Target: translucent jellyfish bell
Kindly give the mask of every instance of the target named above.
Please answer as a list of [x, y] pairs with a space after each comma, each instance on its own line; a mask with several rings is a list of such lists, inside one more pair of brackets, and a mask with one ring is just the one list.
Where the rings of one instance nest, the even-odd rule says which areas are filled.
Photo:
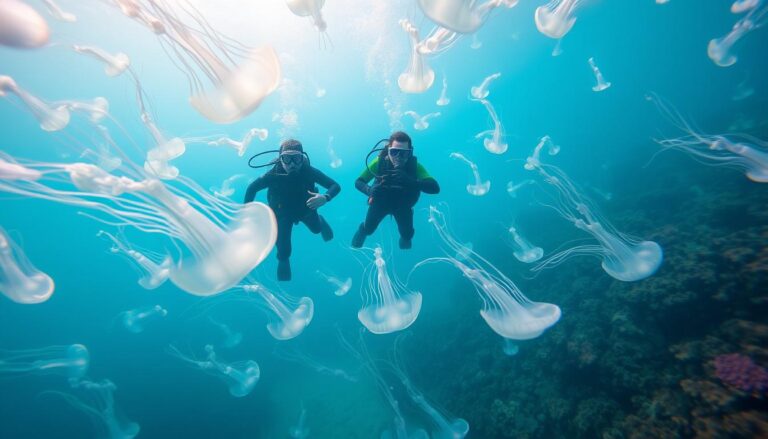
[[432, 29], [428, 35], [423, 40], [418, 43], [417, 49], [421, 55], [436, 55], [445, 52], [451, 47], [460, 39], [461, 35], [449, 29], [439, 26]]
[[756, 8], [763, 0], [735, 0], [731, 7], [731, 13], [738, 14], [746, 12]]
[[368, 279], [368, 283], [361, 288], [366, 300], [366, 304], [358, 313], [358, 318], [365, 327], [374, 334], [384, 334], [399, 331], [407, 328], [415, 321], [419, 314], [422, 302], [422, 295], [418, 292], [408, 292], [396, 277], [390, 278], [386, 266], [381, 247], [377, 246], [374, 250], [374, 263], [367, 267], [363, 277]]
[[62, 375], [73, 381], [80, 379], [87, 373], [90, 360], [89, 352], [85, 346], [80, 344], [53, 346], [37, 349], [14, 351], [0, 350], [0, 375], [5, 374], [11, 375], [16, 374], [55, 374]]
[[308, 297], [304, 297], [300, 298], [296, 307], [292, 310], [273, 293], [261, 284], [253, 284], [249, 285], [243, 285], [239, 288], [248, 293], [255, 293], [261, 296], [275, 315], [278, 318], [267, 325], [267, 329], [274, 338], [278, 340], [286, 340], [294, 338], [301, 334], [312, 320], [314, 311], [314, 305], [312, 300]]
[[524, 167], [527, 170], [534, 170], [541, 166], [540, 156], [542, 148], [547, 147], [548, 154], [551, 156], [558, 154], [560, 150], [559, 146], [553, 143], [549, 135], [545, 135], [540, 139], [531, 156], [527, 158]]
[[470, 93], [473, 98], [478, 100], [485, 99], [489, 94], [488, 88], [491, 82], [499, 78], [502, 74], [497, 72], [488, 76], [484, 79], [480, 85], [472, 87]]
[[475, 184], [467, 184], [466, 188], [468, 193], [475, 196], [482, 196], [488, 193], [491, 183], [490, 181], [482, 181], [476, 164], [468, 159], [461, 153], [454, 152], [450, 154], [450, 157], [461, 161], [467, 164], [470, 168], [473, 174], [475, 180]]
[[491, 11], [498, 7], [503, 6], [510, 8], [514, 7], [518, 2], [518, 0], [488, 0], [484, 2], [473, 0], [418, 0], [419, 6], [426, 16], [439, 25], [452, 30], [456, 32], [466, 34], [475, 32], [485, 23]]
[[533, 246], [529, 241], [519, 234], [517, 230], [514, 226], [510, 226], [508, 230], [512, 241], [513, 250], [513, 254], [518, 261], [525, 263], [533, 263], [540, 259], [543, 255], [543, 251], [541, 247]]
[[444, 75], [443, 80], [441, 93], [439, 99], [435, 102], [439, 106], [447, 106], [450, 102], [450, 98], [447, 97], [447, 79]]
[[[502, 154], [506, 152], [508, 148], [508, 144], [504, 142], [503, 126], [491, 103], [487, 100], [481, 98], [480, 102], [484, 105], [490, 116], [495, 127], [491, 130], [487, 130], [479, 133], [474, 137], [479, 138], [484, 138], [484, 146], [487, 151], [494, 154]], [[491, 137], [485, 137], [489, 135], [490, 133]]]
[[152, 290], [157, 288], [163, 284], [169, 278], [171, 271], [173, 262], [171, 257], [167, 255], [145, 255], [146, 251], [139, 251], [134, 248], [123, 238], [122, 240], [107, 232], [100, 230], [97, 236], [104, 237], [114, 244], [110, 250], [113, 253], [126, 255], [135, 265], [142, 275], [138, 282], [141, 287], [148, 290]]
[[759, 6], [750, 10], [748, 14], [736, 22], [730, 32], [722, 37], [713, 39], [708, 43], [707, 52], [710, 59], [717, 65], [721, 67], [727, 67], [737, 63], [738, 57], [732, 53], [733, 47], [737, 42], [747, 34], [765, 24], [765, 16], [768, 11], [768, 6]]
[[[415, 265], [414, 270], [428, 263], [437, 262], [447, 262], [460, 270], [464, 277], [471, 281], [483, 304], [480, 314], [492, 330], [503, 337], [515, 340], [526, 340], [536, 338], [558, 321], [561, 315], [561, 310], [557, 305], [541, 302], [534, 302], [527, 298], [517, 286], [505, 275], [488, 261], [474, 251], [470, 251], [468, 256], [463, 262], [451, 257], [429, 258]], [[430, 216], [429, 221], [434, 227], [450, 254], [454, 254], [461, 248], [461, 244], [449, 233], [444, 214], [435, 207], [430, 205]]]
[[611, 82], [606, 81], [603, 76], [601, 72], [595, 63], [593, 57], [588, 58], [588, 62], [592, 70], [596, 80], [596, 85], [592, 87], [592, 91], [598, 92], [603, 91], [607, 89], [611, 86]]
[[114, 77], [123, 73], [130, 66], [130, 58], [124, 53], [120, 52], [113, 55], [97, 47], [73, 45], [73, 48], [76, 52], [90, 56], [96, 59], [104, 64], [104, 70], [107, 76]]
[[139, 333], [143, 332], [147, 324], [151, 324], [152, 321], [158, 320], [167, 316], [167, 310], [158, 305], [126, 311], [120, 314], [120, 319], [124, 327], [130, 332], [135, 333]]
[[220, 330], [220, 331], [224, 337], [223, 347], [232, 348], [238, 346], [241, 342], [243, 338], [242, 333], [234, 331], [227, 325], [223, 323], [219, 322], [211, 317], [209, 317], [209, 321]]
[[169, 354], [173, 355], [190, 365], [199, 369], [206, 373], [217, 377], [226, 383], [229, 389], [229, 393], [235, 397], [243, 397], [248, 395], [253, 389], [259, 380], [260, 376], [260, 368], [256, 361], [249, 360], [226, 363], [218, 358], [212, 345], [205, 345], [206, 358], [202, 360], [183, 353], [171, 344], [168, 349]]
[[238, 156], [243, 157], [248, 148], [253, 140], [257, 138], [262, 141], [266, 140], [269, 134], [268, 129], [253, 128], [247, 132], [241, 141], [234, 140], [226, 137], [222, 137], [214, 141], [207, 142], [209, 146], [226, 146], [234, 148], [237, 152]]
[[535, 22], [538, 30], [546, 36], [555, 39], [561, 39], [571, 30], [577, 18], [574, 14], [584, 0], [551, 0], [545, 5], [537, 7], [535, 14]]
[[4, 0], [0, 2], [0, 45], [25, 49], [41, 47], [48, 43], [50, 35], [50, 30], [44, 18], [24, 2], [17, 0]]
[[[0, 226], [0, 292], [14, 302], [22, 304], [35, 304], [47, 301], [51, 296], [55, 289], [54, 281], [47, 275], [32, 265], [21, 248], [12, 241], [4, 229]], [[0, 162], [0, 178], [3, 173]]]
[[406, 111], [402, 114], [412, 117], [414, 120], [414, 124], [413, 126], [415, 130], [426, 130], [429, 126], [429, 119], [435, 118], [440, 116], [441, 114], [440, 112], [436, 112], [425, 114], [427, 115], [421, 116], [413, 111]]
[[346, 295], [351, 288], [352, 284], [352, 280], [351, 277], [347, 277], [344, 281], [334, 276], [328, 275], [319, 270], [317, 272], [319, 276], [320, 276], [337, 289], [335, 289], [334, 293], [337, 296], [342, 296]]
[[91, 102], [70, 100], [64, 101], [59, 101], [52, 104], [53, 107], [63, 106], [70, 111], [86, 113], [92, 123], [98, 123], [109, 114], [109, 103], [105, 97], [96, 97]]
[[401, 90], [406, 93], [421, 93], [429, 89], [433, 84], [435, 77], [435, 73], [428, 65], [425, 57], [419, 50], [420, 45], [419, 40], [419, 30], [409, 21], [404, 19], [399, 21], [402, 28], [408, 33], [411, 45], [411, 55], [408, 67], [405, 72], [398, 76], [398, 85]]
[[[0, 97], [6, 97], [8, 92], [15, 94], [30, 113], [37, 119], [40, 124], [41, 129], [48, 131], [57, 131], [63, 129], [69, 124], [70, 118], [70, 113], [66, 105], [62, 104], [56, 105], [50, 105], [44, 101], [29, 93], [17, 85], [13, 78], [6, 76], [0, 76]], [[16, 2], [13, 0], [7, 3]], [[5, 7], [0, 4], [0, 8]]]
[[322, 43], [327, 45], [328, 39], [326, 32], [327, 28], [327, 24], [322, 14], [322, 9], [325, 3], [325, 0], [286, 0], [287, 5], [291, 12], [300, 17], [310, 17], [315, 27], [320, 33]]

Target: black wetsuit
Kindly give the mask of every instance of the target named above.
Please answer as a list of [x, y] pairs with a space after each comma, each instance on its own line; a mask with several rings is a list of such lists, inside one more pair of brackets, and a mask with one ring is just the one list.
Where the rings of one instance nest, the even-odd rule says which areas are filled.
[[341, 191], [338, 183], [319, 170], [305, 163], [300, 170], [292, 174], [287, 174], [279, 162], [274, 168], [252, 182], [247, 188], [244, 203], [253, 201], [258, 191], [268, 187], [267, 200], [275, 214], [278, 226], [278, 232], [276, 245], [278, 260], [286, 260], [290, 258], [292, 249], [291, 238], [293, 225], [303, 222], [313, 234], [317, 234], [321, 232], [324, 220], [317, 211], [307, 207], [306, 202], [311, 196], [308, 191], [318, 193], [317, 184], [327, 189], [325, 195], [329, 201]]

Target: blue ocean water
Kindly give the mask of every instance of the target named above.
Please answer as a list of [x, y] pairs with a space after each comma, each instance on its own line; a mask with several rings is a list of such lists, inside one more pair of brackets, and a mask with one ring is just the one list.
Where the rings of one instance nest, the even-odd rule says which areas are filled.
[[[99, 230], [116, 231], [81, 207], [3, 193], [0, 222], [34, 265], [55, 280], [56, 290], [48, 301], [30, 306], [0, 300], [0, 352], [81, 343], [91, 352], [89, 379], [114, 381], [120, 415], [142, 426], [138, 437], [286, 438], [305, 407], [309, 437], [370, 438], [391, 427], [394, 414], [378, 383], [360, 359], [342, 347], [345, 339], [360, 352], [362, 339], [398, 402], [408, 425], [433, 430], [432, 422], [409, 398], [390, 365], [396, 352], [414, 385], [446, 413], [469, 421], [469, 437], [748, 437], [768, 434], [764, 393], [739, 390], [715, 373], [715, 357], [738, 352], [766, 367], [766, 198], [765, 189], [736, 170], [708, 166], [679, 151], [663, 151], [655, 140], [683, 136], [646, 97], [654, 93], [673, 105], [700, 130], [711, 134], [740, 132], [767, 139], [766, 94], [768, 64], [765, 29], [755, 29], [736, 45], [737, 64], [719, 68], [707, 56], [707, 42], [726, 34], [740, 17], [729, 12], [731, 1], [615, 2], [592, 0], [582, 2], [574, 28], [561, 40], [562, 55], [551, 56], [557, 42], [538, 33], [532, 17], [543, 1], [521, 1], [515, 8], [498, 8], [475, 35], [483, 46], [473, 50], [470, 35], [428, 62], [437, 76], [430, 90], [420, 94], [400, 93], [396, 83], [410, 56], [407, 37], [396, 21], [408, 17], [425, 36], [433, 26], [413, 1], [330, 1], [323, 9], [332, 46], [324, 48], [309, 19], [293, 16], [283, 2], [191, 1], [217, 31], [250, 46], [272, 45], [280, 56], [283, 83], [256, 111], [236, 123], [217, 126], [190, 107], [187, 79], [155, 35], [123, 15], [111, 2], [59, 2], [79, 18], [74, 24], [49, 20], [52, 43], [35, 51], [0, 47], [0, 75], [9, 75], [27, 91], [48, 101], [105, 97], [110, 102], [110, 131], [130, 159], [141, 165], [152, 138], [140, 121], [134, 84], [126, 74], [107, 78], [101, 64], [71, 50], [72, 43], [125, 52], [149, 99], [152, 116], [167, 137], [241, 137], [250, 128], [269, 128], [267, 141], [255, 140], [244, 156], [194, 140], [173, 164], [204, 191], [239, 173], [231, 200], [241, 202], [248, 182], [263, 173], [246, 166], [249, 155], [276, 148], [285, 137], [301, 139], [313, 165], [341, 183], [341, 194], [320, 210], [336, 234], [328, 244], [299, 224], [293, 231], [292, 282], [276, 282], [274, 249], [251, 275], [282, 296], [312, 298], [315, 318], [299, 337], [277, 342], [265, 328], [271, 317], [260, 300], [231, 292], [205, 299], [190, 295], [168, 282], [152, 292], [141, 288], [127, 259], [109, 253], [110, 243], [96, 236]], [[396, 223], [388, 217], [366, 244], [381, 244], [390, 271], [424, 296], [421, 314], [405, 332], [383, 335], [363, 334], [356, 314], [363, 304], [364, 269], [373, 252], [352, 250], [348, 243], [366, 211], [366, 198], [353, 188], [372, 146], [398, 128], [412, 135], [415, 155], [442, 187], [438, 195], [423, 194], [414, 211], [416, 234], [410, 251], [399, 250]], [[628, 284], [609, 277], [594, 258], [576, 258], [536, 275], [512, 256], [507, 229], [512, 224], [549, 255], [569, 241], [589, 237], [550, 209], [552, 188], [522, 165], [545, 134], [561, 147], [560, 154], [542, 159], [562, 169], [622, 232], [659, 242], [666, 259], [653, 277]], [[431, 204], [446, 212], [452, 233], [512, 279], [531, 300], [559, 304], [562, 319], [539, 337], [519, 343], [519, 354], [504, 356], [503, 341], [478, 315], [483, 303], [468, 280], [448, 265], [427, 265], [411, 272], [418, 261], [445, 255], [427, 213]], [[89, 417], [52, 392], [79, 394], [61, 375], [0, 373], [0, 438], [98, 437]], [[66, 129], [50, 134], [11, 96], [0, 101], [0, 150], [13, 158], [42, 162], [73, 163], [96, 136], [93, 125], [77, 115]], [[169, 344], [202, 359], [208, 343], [224, 361], [255, 360], [262, 376], [249, 396], [233, 398], [222, 381], [169, 355]], [[470, 88], [497, 71], [489, 96], [503, 125], [509, 150], [500, 156], [489, 153], [475, 134], [493, 128], [484, 106], [468, 98]], [[169, 314], [135, 335], [120, 325], [120, 312], [160, 304]], [[465, 187], [474, 180], [470, 168], [449, 155], [462, 152], [492, 184], [487, 196], [471, 196]], [[440, 112], [425, 131], [415, 130], [409, 116], [389, 117], [384, 102], [399, 111]], [[157, 252], [174, 251], [168, 239], [128, 229], [131, 242]], [[352, 291], [339, 298], [317, 271], [353, 279]], [[243, 334], [243, 342], [233, 348], [222, 347], [223, 337], [210, 317]], [[589, 58], [593, 57], [612, 87], [596, 94]], [[446, 76], [451, 104], [441, 108], [435, 104]], [[330, 139], [344, 165], [333, 170], [327, 149]], [[535, 179], [512, 199], [506, 185]], [[755, 92], [742, 101], [732, 98], [746, 85]], [[316, 368], [317, 364], [345, 371], [349, 379]], [[295, 112], [297, 125], [280, 121]]]

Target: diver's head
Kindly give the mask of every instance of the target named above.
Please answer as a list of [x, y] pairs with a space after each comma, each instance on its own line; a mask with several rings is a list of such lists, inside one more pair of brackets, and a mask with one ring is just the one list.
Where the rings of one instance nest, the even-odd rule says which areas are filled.
[[387, 154], [390, 161], [394, 166], [396, 168], [404, 166], [409, 160], [412, 154], [412, 145], [411, 138], [405, 132], [397, 131], [390, 136], [387, 149]]
[[291, 174], [300, 170], [304, 163], [304, 156], [305, 156], [301, 142], [294, 139], [289, 139], [282, 142], [280, 146], [279, 155], [280, 161], [286, 173]]

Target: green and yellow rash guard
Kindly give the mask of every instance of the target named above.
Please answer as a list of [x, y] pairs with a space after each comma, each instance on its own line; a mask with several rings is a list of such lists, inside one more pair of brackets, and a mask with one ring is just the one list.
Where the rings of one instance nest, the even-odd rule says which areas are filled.
[[[379, 170], [379, 157], [376, 157], [364, 171], [360, 174], [361, 175], [357, 178], [363, 180], [366, 184], [370, 182], [375, 176], [374, 174], [378, 174]], [[426, 168], [419, 163], [417, 163], [416, 176], [417, 180], [421, 180], [425, 179], [432, 178], [427, 171]]]

